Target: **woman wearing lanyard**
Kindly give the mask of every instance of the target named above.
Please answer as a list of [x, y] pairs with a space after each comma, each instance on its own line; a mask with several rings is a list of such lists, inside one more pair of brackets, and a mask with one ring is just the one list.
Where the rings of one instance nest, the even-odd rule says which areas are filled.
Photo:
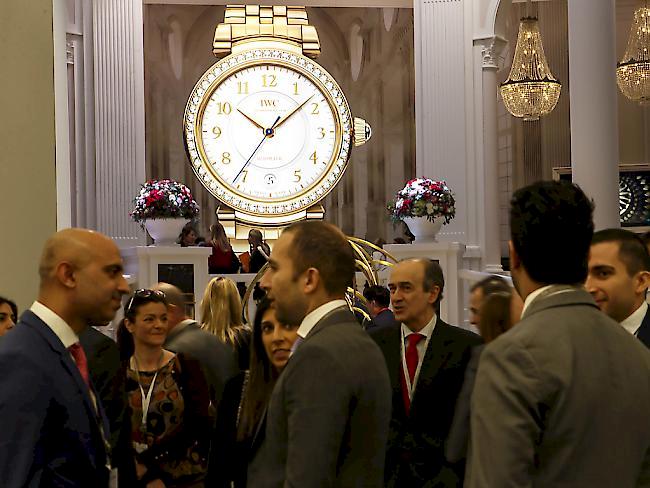
[[137, 475], [141, 485], [150, 488], [202, 488], [207, 466], [210, 423], [208, 412], [209, 397], [207, 384], [199, 363], [181, 354], [176, 354], [163, 348], [168, 331], [167, 320], [167, 303], [163, 292], [150, 290], [137, 290], [125, 306], [123, 322], [118, 330], [118, 341], [123, 356], [128, 358], [126, 368], [127, 381], [126, 385], [131, 421], [132, 443], [135, 453]]

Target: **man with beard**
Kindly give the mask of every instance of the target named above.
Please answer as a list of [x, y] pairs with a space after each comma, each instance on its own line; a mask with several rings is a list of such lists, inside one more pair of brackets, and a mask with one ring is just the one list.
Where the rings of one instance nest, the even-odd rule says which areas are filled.
[[346, 487], [360, 486], [374, 488], [383, 486], [384, 459], [390, 413], [391, 392], [387, 369], [379, 349], [357, 322], [344, 300], [347, 287], [352, 283], [355, 264], [352, 250], [344, 235], [335, 226], [319, 221], [306, 221], [291, 226], [284, 231], [274, 246], [269, 262], [269, 269], [260, 283], [274, 302], [278, 322], [298, 326], [299, 338], [293, 346], [293, 352], [272, 393], [266, 418], [266, 435], [248, 469], [248, 485], [257, 488], [290, 486], [304, 488], [327, 486]]
[[105, 487], [118, 475], [111, 469], [110, 428], [97, 393], [90, 379], [87, 359], [78, 337], [91, 324], [104, 324], [112, 320], [121, 305], [121, 297], [130, 290], [122, 274], [123, 264], [118, 248], [108, 237], [92, 231], [80, 229], [66, 229], [55, 234], [46, 242], [39, 265], [40, 285], [38, 299], [22, 316], [15, 329], [0, 342], [0, 454], [0, 479], [3, 487], [10, 488], [28, 486]]
[[592, 205], [580, 188], [568, 182], [540, 182], [519, 190], [513, 195], [510, 212], [511, 238], [509, 244], [512, 279], [518, 292], [525, 301], [521, 321], [514, 327], [487, 345], [481, 357], [471, 403], [471, 440], [465, 486], [471, 488], [498, 487], [557, 487], [592, 488], [650, 486], [650, 423], [647, 418], [650, 407], [650, 354], [644, 345], [598, 309], [592, 297], [582, 286], [587, 276], [587, 260], [593, 232]]

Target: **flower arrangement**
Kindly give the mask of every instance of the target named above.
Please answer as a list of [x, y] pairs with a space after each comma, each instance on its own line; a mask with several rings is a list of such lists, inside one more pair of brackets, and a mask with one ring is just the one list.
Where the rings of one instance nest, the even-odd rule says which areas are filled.
[[134, 221], [144, 225], [144, 221], [151, 219], [179, 218], [192, 219], [196, 217], [199, 213], [199, 208], [196, 202], [192, 197], [190, 190], [184, 185], [173, 180], [165, 179], [163, 180], [149, 180], [142, 185], [138, 195], [134, 200], [134, 208], [130, 215]]
[[407, 182], [404, 188], [396, 193], [395, 198], [388, 203], [387, 207], [391, 214], [392, 222], [398, 222], [408, 217], [425, 217], [430, 221], [440, 217], [444, 217], [444, 225], [455, 217], [455, 201], [452, 192], [444, 181], [436, 181], [426, 178], [416, 178]]

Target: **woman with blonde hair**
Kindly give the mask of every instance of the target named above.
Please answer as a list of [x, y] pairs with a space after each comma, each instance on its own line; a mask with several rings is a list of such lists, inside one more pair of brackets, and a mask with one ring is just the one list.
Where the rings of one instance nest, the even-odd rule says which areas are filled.
[[249, 357], [249, 349], [251, 337], [251, 329], [243, 323], [241, 299], [236, 285], [232, 280], [222, 277], [212, 278], [206, 287], [201, 306], [202, 318], [202, 328], [218, 337], [222, 341], [233, 348], [237, 356], [239, 367], [243, 370], [248, 369]]
[[211, 239], [208, 244], [212, 247], [212, 253], [208, 260], [209, 274], [224, 273], [237, 273], [241, 265], [236, 255], [233, 250], [225, 231], [223, 225], [218, 222], [211, 226]]

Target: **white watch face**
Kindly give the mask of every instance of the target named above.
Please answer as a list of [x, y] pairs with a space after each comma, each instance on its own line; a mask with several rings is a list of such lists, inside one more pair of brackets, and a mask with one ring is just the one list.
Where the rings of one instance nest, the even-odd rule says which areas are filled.
[[255, 61], [255, 52], [227, 58], [210, 68], [195, 87], [186, 110], [185, 121], [186, 142], [194, 170], [206, 187], [218, 198], [234, 208], [251, 213], [290, 213], [310, 206], [325, 196], [342, 175], [348, 158], [351, 130], [350, 114], [345, 100], [334, 80], [319, 66], [300, 56], [279, 51], [257, 51], [261, 59]]
[[202, 114], [202, 137], [205, 153], [214, 171], [221, 179], [244, 195], [260, 199], [284, 199], [302, 192], [320, 179], [328, 166], [336, 145], [336, 115], [323, 94], [312, 81], [293, 70], [276, 65], [247, 67], [226, 78], [211, 95]]

